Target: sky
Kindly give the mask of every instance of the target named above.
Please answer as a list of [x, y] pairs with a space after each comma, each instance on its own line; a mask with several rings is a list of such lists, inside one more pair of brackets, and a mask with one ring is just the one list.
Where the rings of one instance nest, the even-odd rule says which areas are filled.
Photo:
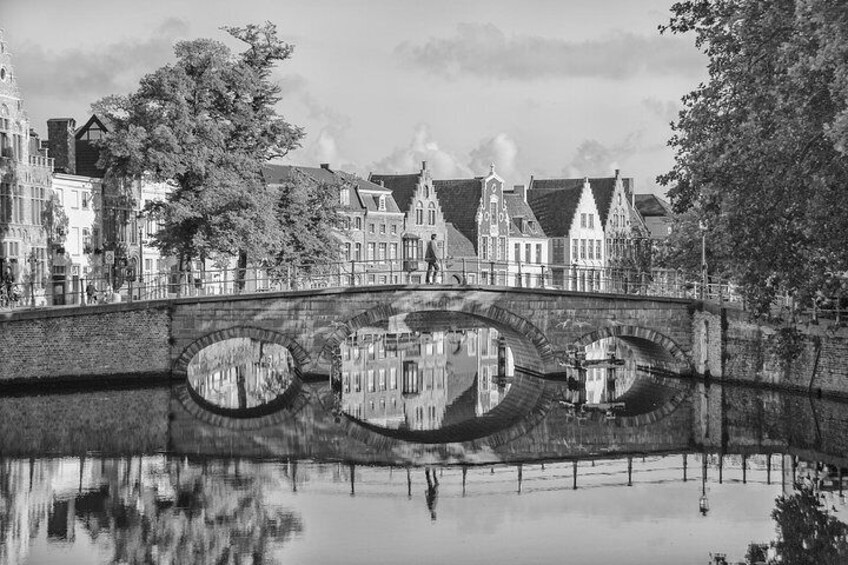
[[537, 178], [613, 176], [615, 169], [637, 181], [637, 192], [665, 192], [654, 180], [673, 165], [673, 152], [666, 144], [682, 97], [706, 77], [706, 60], [694, 46], [694, 38], [658, 34], [658, 26], [668, 21], [670, 0], [524, 0], [520, 1], [290, 0], [0, 0], [0, 24], [13, 57], [14, 70], [32, 125], [43, 137], [49, 117], [74, 117], [80, 126], [89, 117], [91, 104], [107, 95], [133, 92], [142, 76], [172, 61], [175, 42], [203, 37], [221, 40], [237, 52], [242, 46], [219, 28], [271, 21], [281, 38], [294, 45], [293, 57], [279, 65], [273, 78], [281, 84], [284, 97], [276, 111], [307, 132], [300, 145], [284, 162], [312, 167], [322, 163], [361, 175], [417, 172], [425, 159], [435, 178], [464, 178], [487, 174], [491, 163], [508, 186], [528, 183], [531, 175]]

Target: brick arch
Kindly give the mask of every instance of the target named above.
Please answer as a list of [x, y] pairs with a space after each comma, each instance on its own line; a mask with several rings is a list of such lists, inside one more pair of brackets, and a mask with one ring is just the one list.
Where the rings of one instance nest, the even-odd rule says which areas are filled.
[[[421, 312], [443, 312], [458, 313], [491, 323], [494, 328], [522, 339], [521, 345], [514, 340], [510, 343], [517, 363], [521, 355], [525, 358], [522, 364], [527, 368], [542, 372], [557, 371], [558, 366], [552, 345], [544, 333], [525, 318], [494, 305], [485, 305], [469, 300], [447, 307], [438, 303], [423, 303], [412, 308], [399, 309], [392, 305], [385, 304], [373, 307], [342, 322], [338, 322], [334, 331], [328, 336], [318, 357], [330, 361], [342, 342], [350, 335], [361, 328], [371, 326], [397, 315]], [[527, 359], [534, 354], [537, 359]]]
[[615, 326], [604, 327], [584, 335], [577, 339], [573, 344], [574, 348], [579, 348], [587, 346], [601, 339], [610, 337], [625, 338], [634, 338], [649, 341], [657, 344], [661, 346], [675, 359], [679, 361], [689, 368], [692, 368], [692, 364], [688, 354], [676, 343], [672, 339], [657, 331], [642, 327], [627, 325]]
[[192, 358], [202, 349], [214, 343], [228, 339], [245, 337], [267, 342], [278, 344], [284, 347], [290, 352], [299, 368], [307, 366], [311, 361], [309, 353], [298, 343], [286, 335], [272, 330], [251, 326], [235, 326], [223, 330], [219, 330], [208, 334], [198, 339], [187, 346], [173, 363], [171, 372], [173, 376], [183, 378], [187, 377], [187, 367]]

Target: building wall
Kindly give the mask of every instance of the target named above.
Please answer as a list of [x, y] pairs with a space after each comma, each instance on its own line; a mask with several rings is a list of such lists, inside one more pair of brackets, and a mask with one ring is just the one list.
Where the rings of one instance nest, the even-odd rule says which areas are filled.
[[16, 80], [10, 51], [0, 31], [0, 254], [12, 268], [16, 280], [27, 296], [34, 296], [37, 304], [46, 303], [45, 286], [49, 285], [50, 264], [47, 234], [43, 226], [44, 222], [43, 213], [50, 195], [53, 161], [38, 152], [38, 139], [30, 137], [30, 124]]
[[[447, 246], [447, 229], [446, 224], [429, 169], [425, 166], [419, 176], [418, 185], [410, 205], [404, 216], [403, 231], [404, 235], [419, 237], [419, 261], [417, 267], [422, 273], [410, 272], [408, 276], [408, 282], [423, 282], [423, 273], [427, 267], [424, 258], [426, 247], [431, 238], [432, 234], [436, 234], [436, 240], [443, 267]], [[429, 210], [435, 211], [434, 218], [430, 217]], [[421, 210], [420, 218], [416, 210]]]
[[481, 282], [492, 282], [492, 269], [495, 273], [494, 278], [495, 284], [506, 286], [509, 256], [509, 217], [503, 192], [504, 180], [492, 172], [482, 180], [483, 184], [480, 204], [477, 212], [478, 232], [478, 254], [480, 262]]
[[602, 270], [604, 266], [603, 246], [604, 234], [595, 200], [587, 181], [584, 187], [569, 230], [569, 236], [566, 242], [566, 255], [569, 265], [577, 268], [568, 270], [566, 274], [568, 281], [563, 287], [573, 290], [601, 290], [603, 283]]

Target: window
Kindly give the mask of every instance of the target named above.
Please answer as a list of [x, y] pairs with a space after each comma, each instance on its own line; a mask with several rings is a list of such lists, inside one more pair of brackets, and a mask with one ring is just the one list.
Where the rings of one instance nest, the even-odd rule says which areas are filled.
[[416, 204], [415, 215], [415, 225], [423, 225], [424, 220], [423, 217], [423, 205], [420, 201]]
[[375, 387], [374, 370], [368, 370], [367, 373], [367, 382], [368, 392], [375, 392]]
[[357, 260], [361, 260], [362, 258], [362, 244], [360, 243], [356, 243], [355, 246], [355, 255], [354, 259]]
[[538, 243], [537, 245], [536, 243], [536, 263], [541, 265], [542, 261], [542, 244]]
[[83, 191], [81, 194], [81, 205], [82, 209], [89, 209], [90, 195], [87, 191]]
[[553, 239], [552, 242], [552, 259], [553, 263], [557, 264], [561, 264], [565, 262], [565, 245], [563, 239]]
[[586, 259], [586, 240], [582, 239], [580, 239], [580, 259]]
[[391, 228], [391, 233], [392, 235], [396, 235], [397, 233], [397, 224], [392, 224], [390, 230]]
[[390, 368], [389, 379], [389, 386], [390, 390], [397, 390], [397, 368], [393, 366]]
[[376, 247], [374, 242], [371, 242], [366, 245], [368, 245], [367, 250], [367, 259], [372, 261], [375, 257], [375, 255]]
[[514, 259], [517, 263], [521, 261], [521, 244], [519, 243], [515, 243], [514, 246]]
[[380, 225], [380, 233], [382, 234], [386, 234], [387, 228], [386, 224], [384, 223]]
[[532, 245], [528, 243], [526, 244], [525, 245], [525, 261], [529, 263], [532, 261], [531, 246]]
[[571, 255], [572, 261], [576, 260], [578, 257], [578, 240], [573, 238], [572, 243], [572, 253]]
[[378, 378], [379, 387], [381, 391], [387, 390], [386, 372], [385, 368], [379, 369]]
[[71, 207], [74, 209], [78, 209], [80, 206], [79, 192], [75, 190], [71, 191]]
[[91, 253], [92, 249], [92, 245], [90, 229], [86, 228], [82, 228], [82, 237], [83, 253]]
[[594, 240], [589, 239], [591, 240], [588, 240], [588, 259], [593, 261], [594, 257]]
[[583, 228], [587, 227], [587, 214], [583, 213], [581, 213], [581, 227]]
[[398, 258], [398, 244], [396, 243], [391, 243], [389, 249], [389, 259], [394, 260]]
[[42, 217], [43, 213], [46, 208], [45, 191], [44, 187], [31, 187], [32, 194], [31, 221], [32, 225], [42, 225]]
[[375, 224], [373, 223], [369, 223], [369, 233], [374, 234], [375, 232]]
[[497, 225], [498, 218], [497, 209], [497, 202], [493, 200], [490, 204], [490, 225]]
[[350, 202], [350, 192], [348, 188], [342, 188], [340, 191], [340, 204], [343, 206], [349, 206]]
[[355, 220], [355, 229], [358, 230], [362, 230], [362, 218], [360, 217], [356, 217]]
[[488, 238], [486, 237], [482, 237], [482, 251], [481, 255], [483, 260], [488, 260]]
[[354, 259], [351, 255], [352, 247], [350, 243], [345, 243], [345, 249], [344, 254], [347, 259]]
[[383, 242], [384, 243], [379, 243], [378, 252], [378, 259], [381, 260], [385, 260], [386, 258], [387, 248], [387, 244]]
[[436, 215], [435, 204], [431, 202], [429, 205], [428, 214], [428, 225], [434, 226], [436, 223]]
[[379, 198], [378, 204], [378, 208], [381, 212], [386, 210], [386, 199], [385, 195], [381, 195]]
[[594, 214], [588, 214], [588, 227], [590, 228], [594, 228]]
[[601, 240], [596, 240], [596, 257], [597, 261], [602, 259], [601, 248]]

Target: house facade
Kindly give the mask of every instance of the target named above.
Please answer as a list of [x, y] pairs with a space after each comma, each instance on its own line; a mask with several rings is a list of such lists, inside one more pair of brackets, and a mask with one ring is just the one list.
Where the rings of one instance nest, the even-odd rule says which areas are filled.
[[509, 271], [508, 241], [510, 230], [510, 222], [503, 190], [505, 181], [495, 173], [493, 164], [487, 176], [470, 179], [435, 180], [434, 184], [446, 221], [450, 222], [455, 230], [473, 244], [476, 257], [462, 265], [463, 272], [457, 273], [452, 270], [447, 274], [463, 277], [469, 284], [489, 284], [506, 285]]
[[369, 174], [369, 181], [390, 190], [394, 199], [403, 215], [403, 226], [401, 236], [401, 255], [406, 282], [423, 283], [427, 267], [424, 259], [426, 247], [434, 234], [440, 262], [440, 271], [436, 282], [445, 282], [444, 273], [450, 258], [446, 254], [448, 228], [427, 162], [423, 161], [420, 172], [412, 174]]
[[548, 254], [548, 239], [527, 201], [526, 187], [522, 185], [514, 186], [513, 191], [505, 191], [504, 196], [510, 223], [510, 230], [507, 243], [509, 257], [508, 276], [508, 285], [530, 288], [535, 287], [543, 287], [545, 283]]
[[46, 214], [51, 196], [51, 176], [54, 162], [41, 150], [39, 140], [30, 128], [30, 124], [16, 80], [11, 54], [0, 29], [0, 271], [4, 282], [17, 285], [27, 301], [36, 304], [48, 303], [51, 283], [51, 242], [47, 227], [50, 222]]
[[576, 182], [575, 179], [532, 179], [527, 194], [528, 204], [535, 214], [549, 240], [549, 261], [551, 268], [551, 281], [553, 285], [573, 290], [586, 291], [601, 291], [605, 287], [603, 272], [605, 266], [604, 231], [597, 204], [588, 177]]

